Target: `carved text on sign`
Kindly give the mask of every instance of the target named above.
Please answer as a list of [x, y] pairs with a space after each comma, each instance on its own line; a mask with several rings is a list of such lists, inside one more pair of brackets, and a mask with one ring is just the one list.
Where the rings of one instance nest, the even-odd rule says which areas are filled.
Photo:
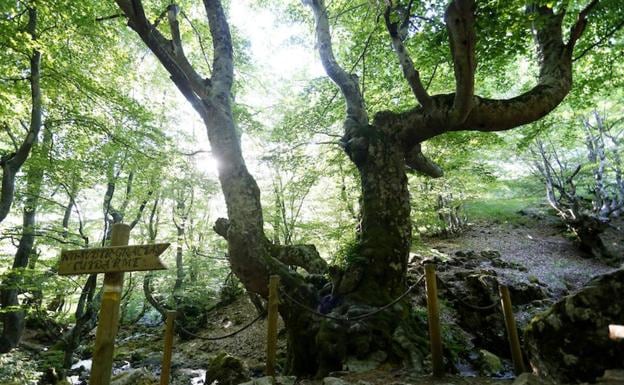
[[61, 254], [58, 275], [116, 272], [158, 270], [166, 269], [158, 257], [169, 245], [169, 242], [160, 244], [123, 246], [117, 246], [94, 249], [70, 250], [63, 250]]

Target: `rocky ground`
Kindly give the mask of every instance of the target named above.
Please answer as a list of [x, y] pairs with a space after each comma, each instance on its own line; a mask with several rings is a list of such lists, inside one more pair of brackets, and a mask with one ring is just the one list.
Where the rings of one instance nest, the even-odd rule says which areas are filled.
[[[410, 279], [413, 283], [422, 273], [422, 265], [427, 262], [434, 262], [438, 272], [446, 363], [450, 375], [441, 380], [401, 370], [386, 368], [360, 373], [334, 373], [333, 378], [322, 381], [284, 379], [284, 384], [331, 385], [354, 384], [364, 385], [409, 384], [469, 385], [474, 384], [503, 384], [512, 382], [511, 367], [503, 320], [498, 302], [498, 283], [509, 285], [519, 326], [524, 327], [534, 315], [550, 306], [558, 299], [583, 287], [593, 276], [613, 271], [613, 268], [585, 257], [563, 233], [554, 220], [542, 212], [532, 211], [519, 214], [520, 220], [506, 223], [474, 224], [462, 234], [454, 237], [425, 239], [425, 245], [416, 249], [410, 260]], [[260, 320], [241, 333], [227, 339], [209, 340], [198, 338], [176, 339], [173, 358], [173, 385], [204, 385], [206, 370], [211, 360], [221, 352], [240, 358], [246, 374], [253, 377], [262, 375], [265, 352], [266, 325], [264, 320]], [[117, 385], [136, 383], [147, 384], [155, 383], [160, 370], [160, 361], [162, 354], [162, 327], [137, 326], [120, 330], [115, 365], [117, 371], [125, 373], [126, 380], [118, 379]], [[258, 314], [247, 297], [243, 296], [233, 303], [210, 313], [206, 325], [197, 334], [208, 338], [226, 335], [251, 322]], [[76, 369], [71, 373], [73, 384], [84, 384], [86, 372], [79, 367], [89, 365], [88, 359], [75, 365]], [[411, 301], [424, 318], [424, 289], [416, 289], [412, 294]], [[280, 338], [278, 360], [285, 355], [284, 338]], [[133, 373], [144, 380], [128, 378]], [[28, 354], [23, 348], [14, 354]], [[262, 380], [255, 380], [254, 384], [262, 384]], [[128, 368], [141, 369], [134, 372]]]

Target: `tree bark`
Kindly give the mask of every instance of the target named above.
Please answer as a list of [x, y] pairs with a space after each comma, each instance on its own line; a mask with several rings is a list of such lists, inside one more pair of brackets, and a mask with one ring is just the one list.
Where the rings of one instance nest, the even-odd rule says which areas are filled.
[[18, 298], [23, 278], [24, 269], [28, 266], [31, 255], [35, 252], [34, 248], [36, 232], [36, 214], [44, 173], [42, 162], [47, 158], [52, 135], [50, 129], [45, 129], [43, 141], [39, 147], [35, 138], [35, 151], [37, 156], [33, 159], [39, 163], [30, 164], [26, 174], [26, 198], [24, 202], [22, 228], [22, 233], [10, 272], [2, 283], [0, 293], [3, 327], [2, 335], [0, 337], [0, 353], [5, 353], [16, 347], [22, 336], [25, 325], [25, 312], [20, 306]]
[[[29, 78], [31, 91], [31, 112], [29, 128], [27, 133], [22, 143], [15, 153], [0, 157], [0, 165], [3, 171], [1, 188], [0, 193], [0, 223], [4, 220], [10, 211], [14, 197], [15, 187], [15, 179], [16, 175], [28, 157], [35, 142], [36, 142], [42, 123], [42, 106], [40, 80], [41, 54], [39, 50], [34, 49], [30, 61], [30, 74]], [[33, 41], [37, 39], [36, 31], [37, 27], [37, 8], [29, 8], [28, 13], [29, 17], [27, 27], [27, 31], [30, 35]]]
[[[187, 215], [185, 199], [182, 195], [185, 193], [181, 191], [181, 195], [177, 197], [176, 207], [173, 214], [173, 219], [177, 232], [176, 259], [176, 279], [173, 288], [173, 297], [176, 302], [180, 300], [184, 283], [185, 276], [183, 256], [184, 256], [184, 250], [183, 246], [185, 237]], [[179, 224], [176, 218], [176, 214], [179, 215]]]

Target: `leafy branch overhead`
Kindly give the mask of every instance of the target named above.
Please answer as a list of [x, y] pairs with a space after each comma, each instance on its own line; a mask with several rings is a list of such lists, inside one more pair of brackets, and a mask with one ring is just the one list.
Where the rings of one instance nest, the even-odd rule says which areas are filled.
[[[446, 132], [463, 130], [480, 131], [499, 131], [511, 129], [538, 120], [556, 108], [570, 91], [572, 84], [572, 65], [575, 45], [585, 31], [590, 14], [599, 6], [599, 0], [592, 0], [579, 12], [568, 32], [564, 31], [565, 9], [557, 11], [547, 5], [531, 5], [527, 7], [525, 18], [532, 21], [532, 31], [538, 56], [539, 75], [536, 84], [529, 90], [515, 97], [504, 99], [487, 98], [475, 94], [475, 76], [477, 68], [477, 3], [473, 0], [455, 0], [448, 5], [443, 15], [448, 37], [448, 46], [452, 60], [455, 88], [453, 93], [430, 95], [422, 81], [416, 63], [412, 60], [405, 43], [410, 37], [409, 29], [412, 18], [418, 18], [413, 12], [413, 0], [406, 4], [400, 1], [385, 0], [384, 22], [404, 77], [419, 105], [405, 112], [378, 111], [371, 124], [383, 130], [395, 132], [404, 144], [406, 164], [417, 171], [435, 177], [442, 176], [442, 170], [425, 157], [421, 151], [420, 143]], [[370, 124], [366, 113], [365, 102], [360, 92], [359, 80], [340, 66], [333, 55], [327, 8], [322, 0], [303, 0], [304, 4], [311, 7], [315, 15], [317, 43], [322, 62], [329, 76], [339, 87], [347, 104], [343, 143], [360, 154], [366, 141], [357, 129]]]

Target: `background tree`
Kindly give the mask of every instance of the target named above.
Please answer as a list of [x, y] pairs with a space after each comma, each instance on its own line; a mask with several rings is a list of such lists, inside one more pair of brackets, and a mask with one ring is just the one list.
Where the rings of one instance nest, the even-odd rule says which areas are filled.
[[[3, 129], [10, 138], [14, 148], [0, 155], [0, 166], [2, 166], [2, 184], [0, 192], [0, 223], [4, 220], [9, 213], [14, 196], [16, 175], [28, 157], [32, 147], [37, 139], [42, 123], [41, 68], [41, 53], [38, 47], [37, 36], [41, 27], [38, 23], [38, 11], [35, 6], [21, 3], [21, 9], [4, 23], [2, 33], [6, 36], [12, 34], [18, 37], [17, 42], [14, 38], [9, 41], [8, 51], [18, 57], [24, 54], [29, 60], [28, 76], [7, 77], [2, 79], [3, 83], [13, 84], [28, 81], [30, 88], [30, 120], [21, 120], [16, 116], [5, 116], [9, 112], [3, 109], [4, 118], [9, 118], [15, 125], [16, 121], [27, 130], [23, 138], [18, 140], [11, 130], [15, 129], [6, 120], [2, 123]], [[19, 68], [8, 68], [7, 74], [17, 74], [21, 72]], [[27, 21], [25, 27], [21, 23], [23, 14], [27, 14]], [[22, 28], [26, 31], [25, 35], [17, 32]], [[9, 98], [2, 92], [3, 100]]]

